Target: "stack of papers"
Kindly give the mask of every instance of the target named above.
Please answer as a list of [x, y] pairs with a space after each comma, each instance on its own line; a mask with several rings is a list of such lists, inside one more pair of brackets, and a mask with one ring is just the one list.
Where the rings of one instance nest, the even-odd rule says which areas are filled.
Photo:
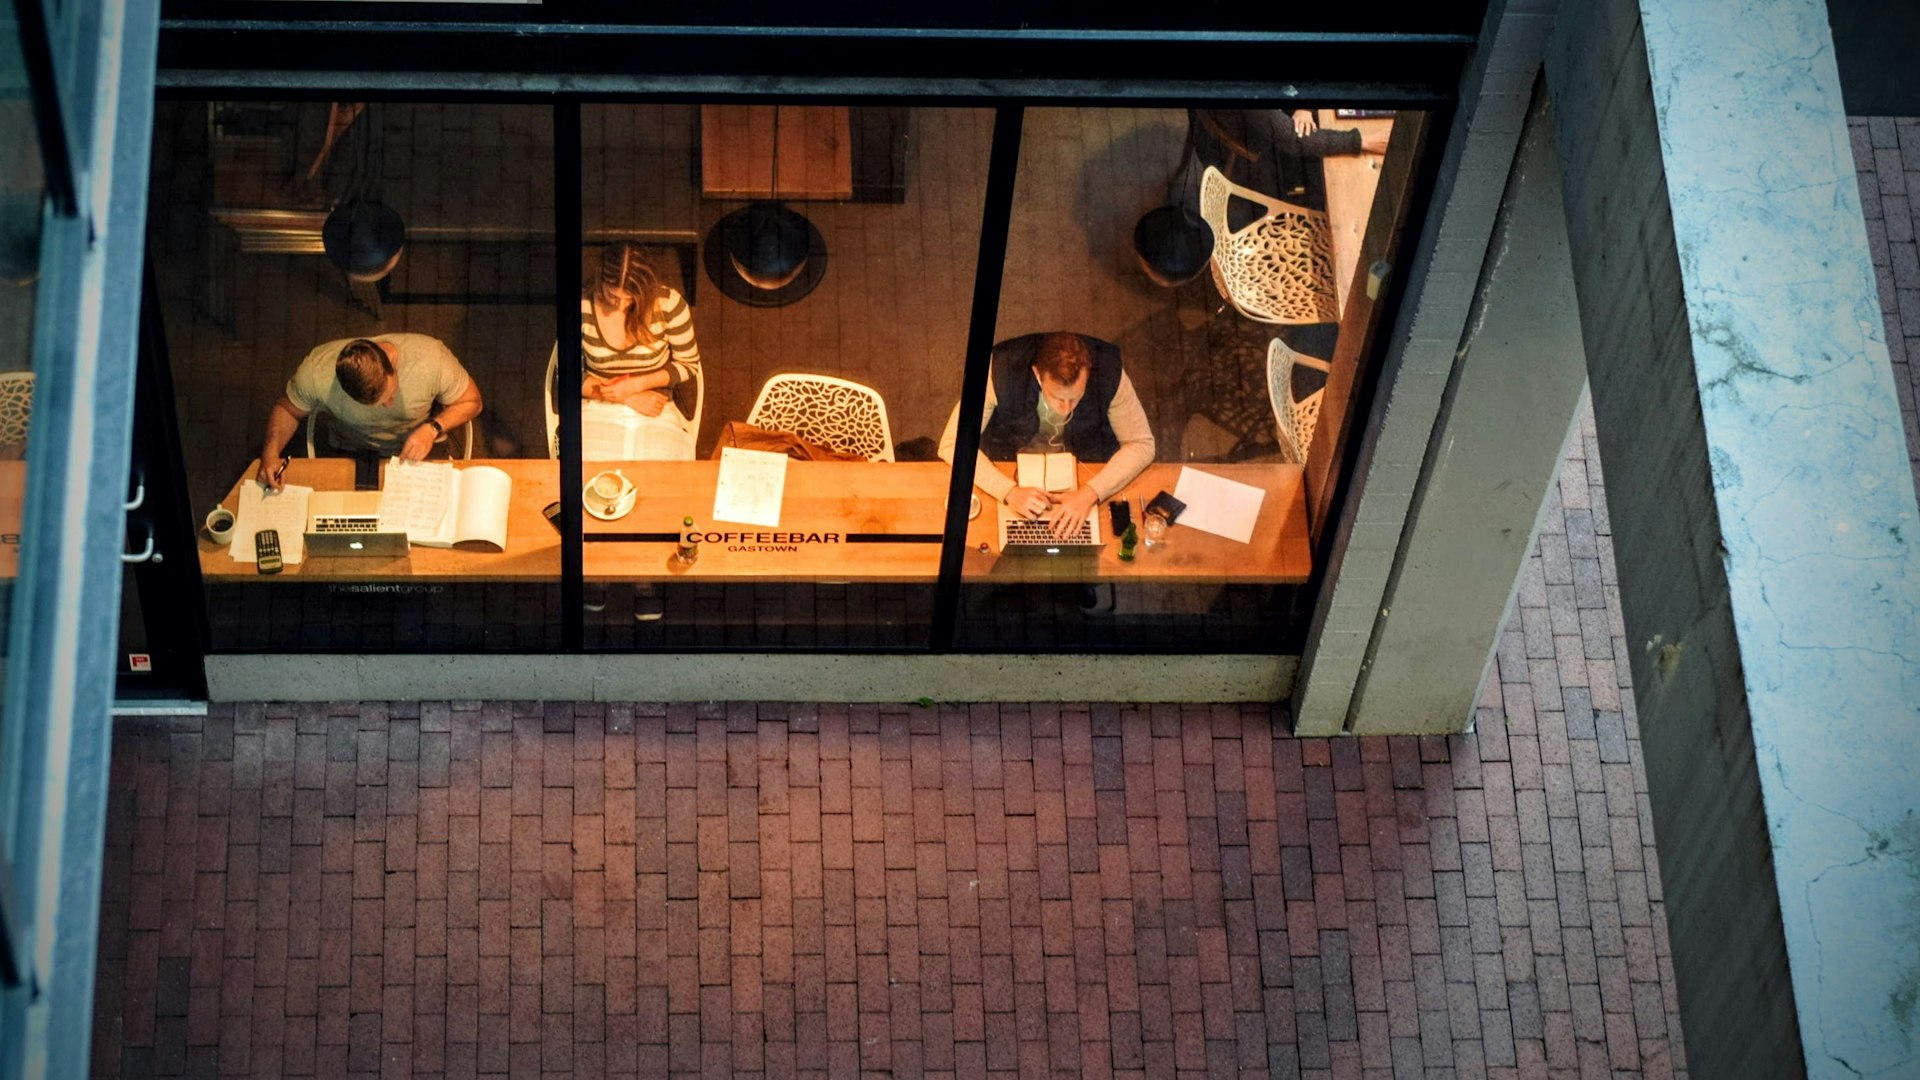
[[314, 489], [287, 483], [280, 492], [274, 492], [259, 483], [248, 480], [241, 483], [233, 538], [228, 551], [235, 562], [252, 563], [258, 562], [255, 542], [257, 532], [273, 528], [278, 534], [284, 564], [299, 565], [304, 558], [304, 537], [308, 520], [308, 500]]
[[1178, 523], [1243, 543], [1250, 542], [1266, 491], [1261, 488], [1200, 471], [1190, 467], [1183, 467], [1178, 475], [1174, 497], [1187, 505], [1178, 518]]

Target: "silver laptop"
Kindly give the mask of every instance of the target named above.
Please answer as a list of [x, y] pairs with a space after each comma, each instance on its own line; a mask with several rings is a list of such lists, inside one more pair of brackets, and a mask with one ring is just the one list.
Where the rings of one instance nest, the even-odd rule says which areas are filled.
[[316, 491], [309, 498], [309, 519], [304, 538], [308, 557], [405, 557], [410, 550], [405, 531], [381, 531], [379, 517], [380, 491], [356, 492]]
[[1099, 521], [1099, 504], [1095, 504], [1077, 529], [1063, 540], [1053, 536], [1053, 520], [1045, 518], [1032, 519], [1020, 517], [1002, 502], [998, 506], [998, 519], [1000, 550], [1007, 554], [1058, 555], [1097, 552], [1104, 546]]

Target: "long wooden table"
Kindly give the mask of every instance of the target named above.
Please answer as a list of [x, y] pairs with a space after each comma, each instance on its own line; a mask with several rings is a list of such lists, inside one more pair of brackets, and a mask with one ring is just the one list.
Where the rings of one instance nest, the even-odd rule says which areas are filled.
[[[201, 530], [198, 543], [203, 577], [209, 582], [263, 581], [362, 581], [433, 577], [440, 580], [510, 580], [557, 579], [560, 573], [560, 535], [543, 517], [541, 509], [558, 498], [558, 462], [540, 459], [504, 459], [481, 462], [506, 471], [512, 482], [512, 499], [508, 520], [508, 542], [505, 551], [473, 550], [470, 545], [448, 549], [413, 546], [406, 557], [314, 557], [310, 552], [300, 565], [287, 565], [279, 575], [258, 575], [256, 564], [232, 560], [227, 544], [216, 544]], [[350, 458], [289, 459], [285, 482], [325, 490], [353, 490], [354, 463]], [[220, 505], [237, 512], [240, 485], [254, 483], [255, 461], [232, 486]]]
[[[1327, 198], [1327, 211], [1332, 231], [1334, 271], [1339, 309], [1344, 313], [1379, 179], [1383, 154], [1363, 153], [1356, 155], [1328, 156], [1322, 160]], [[1365, 135], [1386, 135], [1393, 127], [1393, 118], [1341, 119], [1332, 108], [1317, 112], [1318, 127], [1334, 130], [1358, 129]]]
[[[1120, 581], [1145, 579], [1193, 584], [1298, 584], [1307, 581], [1311, 569], [1302, 466], [1291, 464], [1210, 464], [1196, 467], [1202, 471], [1263, 488], [1267, 494], [1262, 503], [1251, 542], [1245, 544], [1175, 523], [1167, 532], [1164, 546], [1149, 551], [1142, 538], [1132, 564], [1119, 560], [1119, 539], [1111, 536], [1090, 567], [1072, 560], [1054, 566], [1052, 557], [1029, 555], [1004, 557], [997, 553], [998, 531], [996, 511], [990, 504], [969, 524], [967, 553], [963, 577], [1008, 581], [1060, 581], [1081, 570], [1078, 580]], [[1135, 500], [1134, 522], [1141, 521], [1140, 508], [1160, 491], [1174, 491], [1182, 465], [1156, 462], [1115, 496]], [[1079, 467], [1082, 482], [1095, 473], [1098, 467], [1084, 464]], [[1101, 523], [1104, 535], [1111, 520], [1103, 515]], [[1013, 476], [1011, 463], [1002, 470]], [[1108, 514], [1104, 503], [1097, 513]]]
[[[718, 469], [717, 461], [586, 462], [583, 476], [618, 467], [638, 489], [632, 510], [616, 522], [583, 517], [585, 575], [590, 579], [661, 580], [932, 582], [938, 575], [949, 472], [944, 462], [789, 462], [779, 526], [772, 529], [711, 520]], [[1243, 544], [1175, 524], [1164, 547], [1150, 552], [1142, 543], [1132, 564], [1120, 562], [1115, 538], [1094, 559], [999, 555], [995, 510], [988, 500], [968, 527], [963, 579], [999, 582], [1079, 580], [1154, 580], [1203, 583], [1294, 584], [1306, 581], [1310, 568], [1302, 469], [1296, 465], [1203, 465], [1204, 470], [1267, 490], [1251, 544]], [[441, 581], [558, 579], [560, 535], [542, 516], [541, 509], [558, 498], [558, 466], [548, 459], [509, 459], [483, 462], [506, 471], [514, 483], [506, 551], [414, 547], [406, 558], [314, 558], [266, 577], [202, 535], [199, 555], [208, 581], [364, 581], [431, 577]], [[351, 489], [354, 463], [343, 459], [291, 459], [286, 482], [327, 490]], [[1141, 503], [1175, 486], [1180, 465], [1156, 463], [1120, 493]], [[685, 516], [693, 516], [702, 541], [696, 563], [681, 569], [670, 561]], [[251, 464], [222, 504], [237, 509], [240, 485], [254, 482]]]
[[12, 580], [18, 576], [20, 536], [23, 520], [26, 474], [26, 462], [22, 460], [0, 460], [0, 580]]

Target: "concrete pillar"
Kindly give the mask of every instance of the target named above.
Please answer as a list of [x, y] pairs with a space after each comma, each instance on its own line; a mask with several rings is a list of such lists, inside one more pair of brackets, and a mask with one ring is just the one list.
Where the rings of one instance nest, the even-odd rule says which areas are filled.
[[1476, 54], [1463, 76], [1460, 100], [1445, 141], [1435, 196], [1419, 238], [1402, 261], [1409, 275], [1406, 297], [1388, 343], [1376, 405], [1364, 431], [1345, 508], [1336, 526], [1335, 559], [1319, 595], [1291, 704], [1297, 733], [1324, 736], [1343, 732], [1434, 429], [1467, 323], [1505, 184], [1553, 22], [1554, 0], [1491, 0]]
[[1586, 379], [1550, 112], [1543, 93], [1527, 118], [1454, 368], [1352, 703], [1347, 728], [1354, 733], [1453, 733], [1467, 728], [1550, 487], [1554, 484]]
[[1709, 1077], [1920, 1076], [1920, 633], [1920, 573], [1914, 501], [1824, 5], [1818, 0], [1585, 0], [1565, 6], [1548, 59], [1572, 252], [1686, 1039], [1690, 1073]]

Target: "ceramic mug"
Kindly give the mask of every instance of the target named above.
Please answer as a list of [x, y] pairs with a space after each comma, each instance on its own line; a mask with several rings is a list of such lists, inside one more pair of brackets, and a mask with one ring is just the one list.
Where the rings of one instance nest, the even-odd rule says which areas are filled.
[[216, 506], [207, 516], [204, 523], [208, 536], [217, 543], [224, 544], [231, 541], [236, 521], [234, 513], [221, 506]]
[[608, 470], [597, 474], [588, 481], [584, 498], [588, 505], [602, 513], [610, 513], [618, 508], [634, 490], [633, 484], [617, 470]]

